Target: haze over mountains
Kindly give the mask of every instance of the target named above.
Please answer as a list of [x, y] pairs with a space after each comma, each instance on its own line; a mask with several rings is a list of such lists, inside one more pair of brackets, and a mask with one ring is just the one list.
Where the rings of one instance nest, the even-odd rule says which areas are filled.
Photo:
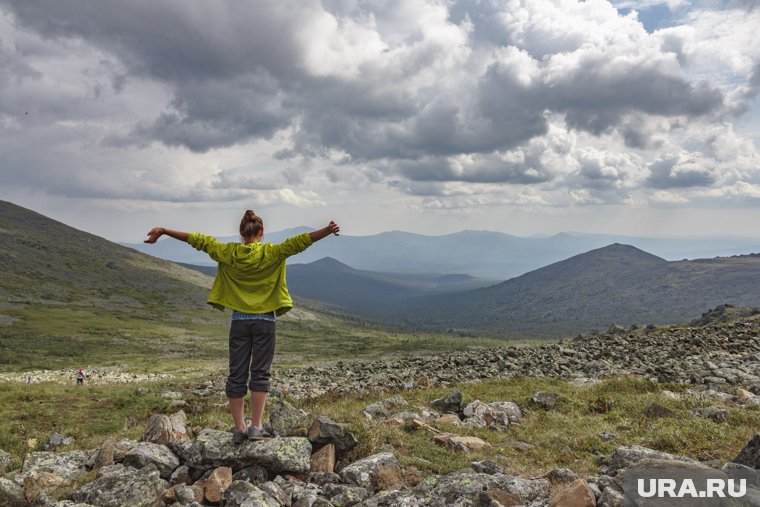
[[[467, 275], [435, 271], [435, 260], [455, 254], [442, 249], [452, 237], [439, 237], [441, 251], [419, 253], [415, 235], [387, 233], [386, 250], [377, 254], [385, 262], [404, 252], [406, 265], [427, 266], [421, 273], [403, 273], [358, 269], [332, 258], [288, 266], [288, 283], [294, 297], [315, 301], [356, 319], [369, 319], [415, 330], [452, 331], [465, 335], [480, 334], [503, 338], [548, 338], [565, 336], [615, 324], [645, 323], [666, 324], [687, 321], [724, 302], [744, 306], [760, 306], [760, 255], [677, 261], [669, 261], [629, 245], [613, 244], [577, 255], [498, 283]], [[0, 237], [3, 247], [0, 265], [4, 274], [0, 283], [0, 348], [44, 336], [46, 346], [70, 349], [82, 345], [70, 333], [83, 328], [95, 339], [104, 339], [104, 353], [118, 344], [139, 341], [146, 344], [159, 333], [176, 334], [167, 324], [197, 337], [226, 317], [204, 305], [211, 279], [176, 264], [151, 257], [75, 229], [18, 206], [0, 201]], [[308, 252], [323, 245], [352, 244], [351, 237], [316, 243]], [[500, 234], [490, 233], [496, 243], [486, 254], [497, 260]], [[34, 316], [41, 311], [57, 320], [53, 326]], [[185, 251], [195, 251], [181, 242], [164, 240], [159, 243], [181, 247]], [[377, 238], [353, 238], [369, 248]], [[410, 240], [406, 243], [391, 241], [402, 236]], [[424, 254], [434, 257], [428, 264]]]
[[[447, 274], [465, 274], [500, 281], [514, 277], [581, 253], [615, 243], [628, 244], [668, 260], [703, 258], [760, 252], [760, 238], [677, 238], [667, 239], [563, 233], [544, 238], [537, 237], [525, 238], [489, 231], [466, 231], [440, 236], [430, 236], [398, 231], [392, 231], [370, 236], [354, 236], [342, 234], [339, 240], [318, 243], [288, 262], [292, 264], [313, 262], [326, 257], [330, 257], [356, 269], [385, 272]], [[207, 256], [174, 241], [161, 241], [154, 246], [137, 243], [125, 245], [158, 257], [189, 264], [212, 265]], [[277, 243], [295, 234], [310, 230], [306, 226], [265, 234], [265, 241]], [[237, 236], [217, 238], [221, 241], [240, 241]]]

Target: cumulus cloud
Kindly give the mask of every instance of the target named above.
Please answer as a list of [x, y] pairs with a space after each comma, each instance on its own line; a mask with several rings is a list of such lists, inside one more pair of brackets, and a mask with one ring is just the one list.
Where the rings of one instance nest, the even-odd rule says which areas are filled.
[[[326, 199], [309, 185], [367, 188], [380, 183], [439, 208], [510, 204], [563, 206], [646, 201], [665, 203], [748, 195], [758, 182], [758, 154], [752, 140], [733, 131], [731, 119], [747, 113], [760, 88], [760, 44], [755, 36], [758, 13], [732, 5], [724, 9], [690, 7], [677, 0], [666, 2], [675, 14], [674, 26], [648, 33], [633, 10], [622, 15], [618, 7], [643, 8], [662, 3], [559, 0], [420, 1], [324, 0], [265, 2], [178, 0], [124, 3], [113, 0], [86, 0], [66, 4], [53, 0], [0, 0], [0, 141], [3, 184], [33, 186], [63, 195], [180, 201], [235, 200], [254, 189], [267, 190], [277, 202], [298, 206], [323, 205]], [[694, 193], [719, 186], [735, 190], [731, 192]]]

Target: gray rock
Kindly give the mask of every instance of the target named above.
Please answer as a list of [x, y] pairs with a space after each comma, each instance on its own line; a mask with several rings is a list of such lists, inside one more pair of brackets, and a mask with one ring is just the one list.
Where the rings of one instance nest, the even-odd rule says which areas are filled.
[[281, 486], [276, 483], [271, 481], [268, 481], [258, 485], [261, 490], [269, 495], [277, 501], [279, 505], [286, 507], [290, 507], [292, 503], [292, 499], [291, 494], [285, 491]]
[[74, 438], [69, 436], [65, 436], [58, 433], [52, 433], [48, 438], [44, 446], [44, 451], [53, 451], [60, 447], [71, 445], [74, 442]]
[[237, 456], [239, 446], [233, 443], [231, 433], [206, 428], [201, 431], [192, 443], [187, 452], [187, 463], [190, 467], [202, 469], [215, 468], [223, 466], [228, 466], [236, 469], [242, 466]]
[[622, 493], [616, 490], [612, 489], [605, 489], [601, 494], [597, 501], [597, 507], [625, 507], [626, 503], [625, 499]]
[[307, 479], [307, 482], [316, 484], [322, 486], [329, 484], [336, 484], [341, 482], [341, 478], [337, 473], [329, 472], [310, 472]]
[[182, 504], [189, 504], [195, 501], [195, 497], [194, 490], [190, 487], [186, 485], [175, 487], [174, 491], [176, 500]]
[[245, 481], [233, 481], [231, 485], [226, 489], [223, 495], [223, 505], [226, 507], [280, 507], [279, 503], [269, 495], [257, 487]]
[[89, 454], [83, 451], [72, 451], [63, 453], [47, 452], [34, 452], [27, 454], [24, 460], [21, 471], [14, 479], [18, 484], [22, 484], [25, 477], [40, 472], [48, 472], [59, 476], [70, 482], [75, 481], [88, 473], [87, 466], [90, 460]]
[[306, 429], [308, 415], [305, 411], [296, 408], [283, 399], [281, 399], [270, 405], [269, 410], [270, 424], [274, 435], [279, 436], [288, 436], [295, 430], [301, 428]]
[[28, 507], [29, 505], [25, 497], [23, 488], [17, 484], [7, 479], [0, 477], [0, 504], [4, 507]]
[[481, 492], [496, 489], [518, 496], [521, 502], [525, 503], [540, 499], [548, 499], [550, 486], [548, 481], [541, 479], [529, 480], [501, 474], [479, 474], [470, 469], [465, 469], [435, 478], [430, 481], [424, 481], [415, 489], [423, 498], [424, 504], [433, 507], [441, 507], [452, 505], [454, 501], [468, 500], [474, 504], [479, 501]]
[[75, 502], [74, 502], [70, 500], [63, 500], [56, 503], [55, 503], [54, 507], [97, 507], [90, 504]]
[[665, 418], [674, 418], [678, 415], [675, 411], [656, 402], [652, 402], [645, 410], [645, 416], [650, 419]]
[[547, 392], [536, 392], [532, 397], [530, 401], [534, 405], [544, 410], [550, 410], [555, 408], [560, 399], [560, 395], [555, 393]]
[[148, 442], [140, 442], [125, 454], [123, 461], [124, 465], [139, 469], [151, 464], [155, 465], [159, 472], [162, 479], [169, 479], [174, 471], [180, 466], [180, 461], [171, 451], [167, 446]]
[[547, 473], [545, 477], [552, 485], [561, 485], [568, 484], [578, 479], [578, 475], [574, 471], [564, 468], [554, 469]]
[[260, 441], [248, 441], [240, 445], [237, 455], [240, 461], [247, 464], [256, 464], [265, 468], [269, 471], [276, 473], [283, 472], [304, 473], [309, 471], [312, 446], [307, 438], [299, 437], [278, 437]]
[[404, 407], [408, 406], [408, 402], [404, 398], [399, 395], [370, 404], [366, 407], [363, 412], [368, 419], [375, 420], [381, 420], [387, 418], [391, 411], [400, 407]]
[[611, 453], [608, 466], [605, 471], [606, 474], [612, 476], [642, 460], [663, 460], [676, 463], [678, 462], [683, 463], [698, 464], [698, 462], [692, 459], [646, 448], [639, 446], [621, 446]]
[[378, 453], [352, 463], [341, 470], [339, 475], [345, 483], [359, 486], [371, 491], [378, 489], [378, 475], [382, 469], [386, 469], [392, 472], [401, 473], [400, 464], [394, 455], [389, 452]]
[[750, 441], [744, 447], [733, 461], [733, 462], [750, 467], [755, 469], [760, 468], [760, 433], [756, 433]]
[[181, 465], [174, 470], [171, 475], [169, 479], [169, 485], [176, 485], [181, 483], [188, 484], [192, 484], [192, 477], [191, 472], [189, 467], [185, 465]]
[[431, 407], [441, 413], [459, 413], [462, 409], [462, 401], [463, 399], [461, 391], [455, 391], [441, 398], [434, 400], [430, 403]]
[[368, 496], [368, 492], [365, 488], [354, 486], [339, 484], [328, 484], [323, 489], [325, 497], [336, 507], [348, 507], [359, 504]]
[[313, 423], [309, 430], [308, 435], [309, 440], [315, 447], [333, 443], [336, 448], [336, 456], [341, 457], [356, 446], [358, 442], [354, 435], [344, 429], [343, 425], [338, 424], [328, 417], [324, 416], [319, 416]]
[[498, 431], [506, 431], [510, 425], [509, 414], [505, 411], [498, 407], [475, 400], [467, 405], [463, 410], [465, 418], [464, 425], [494, 429]]
[[71, 496], [72, 500], [104, 507], [120, 507], [128, 505], [132, 507], [163, 507], [162, 497], [169, 484], [161, 478], [159, 472], [155, 466], [151, 464], [140, 469], [136, 469], [121, 465], [114, 465], [110, 467], [104, 467], [101, 471], [102, 475], [97, 479], [80, 487]]
[[268, 477], [269, 475], [266, 469], [258, 465], [253, 465], [246, 467], [233, 474], [233, 480], [241, 480], [246, 481], [258, 486], [268, 481]]
[[13, 461], [13, 456], [4, 451], [0, 449], [0, 474], [9, 471], [12, 465]]
[[363, 507], [423, 507], [423, 500], [417, 497], [413, 492], [406, 490], [389, 490], [387, 491], [382, 491], [370, 498], [366, 499], [363, 503]]
[[700, 418], [708, 419], [717, 424], [723, 423], [728, 420], [728, 410], [726, 409], [715, 407], [708, 407], [706, 408], [701, 408], [695, 409], [693, 413], [695, 417]]
[[492, 474], [503, 473], [503, 468], [495, 462], [491, 460], [485, 460], [479, 461], [471, 462], [471, 466], [473, 470], [479, 473]]
[[491, 402], [488, 404], [491, 408], [496, 410], [500, 410], [507, 414], [510, 423], [513, 424], [519, 423], [522, 417], [522, 413], [520, 408], [516, 403], [509, 401], [498, 401], [496, 402]]

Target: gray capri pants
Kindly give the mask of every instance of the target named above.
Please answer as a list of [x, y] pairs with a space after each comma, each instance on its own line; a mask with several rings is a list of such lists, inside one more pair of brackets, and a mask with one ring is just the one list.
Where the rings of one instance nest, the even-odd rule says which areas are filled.
[[243, 398], [247, 392], [246, 385], [252, 392], [269, 392], [271, 376], [269, 371], [273, 360], [275, 347], [275, 322], [266, 320], [233, 320], [231, 323], [229, 339], [229, 374], [226, 384], [226, 395], [231, 398]]

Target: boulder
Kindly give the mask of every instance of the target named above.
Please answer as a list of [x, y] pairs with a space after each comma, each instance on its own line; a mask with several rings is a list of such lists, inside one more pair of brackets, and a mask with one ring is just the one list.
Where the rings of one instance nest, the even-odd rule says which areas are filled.
[[732, 462], [756, 469], [760, 468], [760, 433], [756, 433], [750, 441], [745, 446]]
[[269, 415], [271, 428], [274, 435], [279, 436], [288, 436], [297, 429], [306, 427], [308, 415], [305, 411], [295, 408], [282, 398], [269, 406]]
[[174, 442], [181, 441], [189, 441], [190, 437], [188, 433], [187, 424], [187, 418], [184, 412], [180, 410], [176, 413], [169, 416], [161, 414], [155, 414], [151, 416], [142, 440], [156, 444], [162, 444], [167, 445]]
[[530, 480], [502, 474], [480, 474], [468, 468], [441, 476], [429, 478], [413, 489], [424, 500], [424, 504], [433, 507], [442, 507], [451, 505], [456, 501], [468, 500], [474, 504], [478, 501], [481, 493], [490, 490], [499, 490], [518, 497], [521, 504], [527, 504], [538, 499], [548, 499], [549, 491], [549, 482], [543, 479]]
[[313, 472], [334, 472], [336, 461], [336, 457], [335, 444], [329, 443], [313, 453], [310, 459], [311, 465], [310, 470]]
[[0, 449], [0, 475], [5, 472], [9, 471], [12, 465], [13, 461], [13, 457], [6, 452]]
[[229, 466], [233, 468], [237, 468], [241, 465], [237, 455], [240, 447], [232, 442], [232, 433], [205, 428], [201, 431], [189, 447], [187, 454], [187, 465], [194, 468], [203, 469], [214, 468], [222, 466]]
[[609, 464], [605, 469], [604, 473], [611, 476], [615, 475], [619, 472], [643, 460], [663, 460], [675, 463], [683, 463], [698, 464], [698, 462], [692, 459], [646, 448], [635, 445], [633, 446], [622, 446], [613, 451], [609, 457]]
[[29, 503], [26, 499], [24, 490], [22, 487], [10, 480], [0, 477], [0, 505], [10, 507], [29, 507]]
[[25, 477], [32, 474], [42, 472], [48, 472], [61, 477], [69, 482], [73, 482], [80, 478], [88, 473], [87, 466], [90, 460], [89, 454], [83, 451], [72, 451], [63, 453], [47, 452], [31, 452], [25, 457], [20, 474], [15, 479], [17, 483], [22, 484]]
[[328, 417], [324, 416], [318, 416], [309, 429], [308, 434], [309, 441], [316, 446], [320, 446], [330, 443], [335, 444], [336, 456], [341, 457], [356, 446], [358, 442], [351, 432], [345, 431], [344, 426], [335, 422]]
[[488, 428], [500, 431], [506, 431], [510, 423], [508, 413], [500, 408], [475, 400], [467, 405], [463, 410], [465, 418], [464, 424], [471, 426]]
[[241, 480], [249, 482], [257, 486], [268, 481], [268, 473], [266, 469], [258, 465], [251, 465], [240, 470], [233, 474], [233, 481]]
[[474, 450], [479, 450], [485, 447], [490, 447], [490, 444], [477, 437], [471, 436], [464, 436], [448, 433], [441, 433], [443, 434], [436, 435], [433, 440], [437, 444], [459, 452], [468, 453]]
[[69, 484], [65, 479], [57, 475], [46, 472], [40, 472], [25, 476], [23, 486], [25, 497], [30, 503], [35, 502], [42, 493], [50, 494], [62, 486]]
[[556, 393], [546, 392], [536, 392], [531, 398], [530, 403], [544, 410], [550, 410], [556, 407], [560, 399], [560, 395]]
[[645, 416], [650, 419], [665, 418], [674, 418], [678, 415], [675, 411], [656, 402], [652, 402], [645, 410]]
[[58, 433], [52, 433], [48, 438], [44, 446], [44, 451], [53, 451], [60, 447], [71, 445], [74, 442], [74, 438], [69, 436], [65, 436]]
[[290, 506], [292, 502], [292, 496], [287, 492], [279, 485], [272, 481], [268, 481], [256, 486], [264, 492], [276, 500], [279, 505], [284, 506]]
[[392, 474], [400, 474], [401, 470], [399, 462], [393, 454], [389, 452], [384, 452], [369, 456], [350, 464], [342, 469], [339, 474], [343, 482], [362, 487], [370, 491], [378, 489], [380, 475], [389, 473]]
[[373, 420], [384, 419], [388, 417], [391, 411], [400, 407], [404, 407], [408, 406], [408, 402], [404, 398], [399, 395], [392, 396], [393, 397], [376, 402], [369, 405], [364, 409], [363, 414], [369, 419]]
[[204, 493], [205, 500], [212, 505], [216, 505], [220, 504], [225, 490], [229, 487], [232, 482], [232, 470], [228, 467], [220, 467], [213, 470], [206, 482]]
[[123, 460], [124, 465], [139, 469], [151, 464], [155, 465], [159, 472], [162, 479], [168, 480], [176, 468], [180, 467], [180, 461], [167, 446], [148, 442], [140, 442], [126, 453]]
[[153, 464], [137, 469], [118, 464], [110, 467], [104, 467], [99, 478], [82, 486], [71, 495], [71, 499], [76, 502], [86, 503], [103, 507], [121, 507], [127, 505], [131, 507], [163, 507], [162, 497], [169, 484], [161, 478], [158, 470]]
[[368, 491], [363, 487], [340, 484], [328, 484], [323, 489], [325, 498], [326, 497], [334, 507], [348, 507], [361, 504], [361, 503], [368, 495]]
[[595, 496], [584, 479], [577, 479], [561, 488], [558, 493], [553, 496], [550, 502], [550, 507], [596, 507], [596, 500]]
[[239, 446], [237, 456], [240, 461], [247, 464], [256, 464], [265, 468], [269, 471], [275, 473], [285, 472], [300, 473], [305, 473], [309, 471], [312, 446], [308, 439], [301, 437], [277, 437], [259, 441], [248, 441]]
[[235, 480], [225, 491], [223, 497], [223, 505], [226, 507], [280, 507], [280, 504], [271, 496], [254, 485], [244, 481], [239, 481]]
[[459, 391], [455, 391], [441, 398], [432, 401], [430, 405], [432, 408], [443, 414], [449, 413], [453, 413], [455, 414], [461, 412], [462, 408], [462, 393]]

